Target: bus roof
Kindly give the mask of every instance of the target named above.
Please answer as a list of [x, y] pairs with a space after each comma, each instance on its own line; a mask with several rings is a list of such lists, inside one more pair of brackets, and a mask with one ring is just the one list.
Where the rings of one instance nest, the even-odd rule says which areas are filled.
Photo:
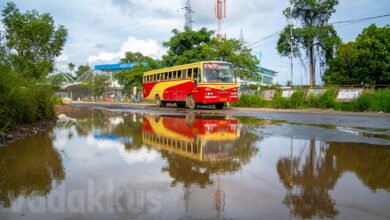
[[189, 68], [201, 65], [204, 63], [222, 63], [231, 64], [230, 62], [222, 61], [200, 61], [202, 62], [198, 62], [181, 65], [170, 67], [159, 69], [154, 70], [146, 72], [143, 74], [146, 75], [158, 73], [172, 71], [188, 68]]

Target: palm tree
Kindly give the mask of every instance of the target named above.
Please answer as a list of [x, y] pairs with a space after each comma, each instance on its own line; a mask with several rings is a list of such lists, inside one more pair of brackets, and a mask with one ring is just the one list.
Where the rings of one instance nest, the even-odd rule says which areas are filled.
[[68, 62], [68, 68], [71, 72], [72, 73], [75, 68], [75, 63], [74, 65], [71, 61], [69, 64]]

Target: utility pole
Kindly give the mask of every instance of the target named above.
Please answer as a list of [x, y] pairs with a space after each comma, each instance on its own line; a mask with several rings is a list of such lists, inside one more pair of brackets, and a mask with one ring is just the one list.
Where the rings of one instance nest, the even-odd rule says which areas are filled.
[[192, 24], [193, 22], [192, 17], [192, 13], [194, 13], [194, 11], [192, 11], [191, 6], [191, 1], [189, 0], [187, 0], [186, 5], [183, 9], [185, 10], [185, 26], [184, 24], [185, 29], [192, 30]]
[[290, 47], [290, 57], [291, 73], [291, 86], [293, 86], [293, 42], [294, 38], [292, 34], [292, 30], [293, 26], [292, 21], [292, 16], [293, 4], [290, 11], [289, 21], [290, 27], [290, 41], [289, 39]]

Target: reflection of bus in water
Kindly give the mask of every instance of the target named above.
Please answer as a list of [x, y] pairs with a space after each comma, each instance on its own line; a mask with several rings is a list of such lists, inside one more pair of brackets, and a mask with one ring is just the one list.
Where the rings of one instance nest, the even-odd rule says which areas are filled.
[[176, 154], [201, 161], [214, 161], [228, 158], [234, 154], [236, 142], [240, 135], [240, 127], [236, 119], [226, 119], [221, 117], [209, 118], [205, 119], [199, 118], [192, 118], [176, 116], [145, 116], [143, 119], [143, 140], [144, 144], [170, 151]]

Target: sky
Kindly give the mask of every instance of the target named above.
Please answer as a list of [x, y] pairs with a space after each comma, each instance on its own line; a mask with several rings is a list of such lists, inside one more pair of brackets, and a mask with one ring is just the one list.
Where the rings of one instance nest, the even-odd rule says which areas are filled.
[[[14, 0], [19, 9], [23, 11], [36, 9], [40, 12], [47, 12], [52, 15], [56, 24], [64, 25], [68, 30], [68, 38], [62, 54], [57, 60], [56, 66], [59, 71], [67, 71], [67, 65], [70, 61], [78, 66], [88, 64], [92, 66], [99, 64], [117, 63], [126, 51], [139, 52], [154, 58], [160, 58], [167, 51], [161, 44], [172, 36], [171, 29], [183, 30], [184, 22], [184, 8], [186, 0], [74, 0], [59, 1], [51, 0], [36, 0], [32, 1]], [[289, 0], [227, 0], [227, 16], [222, 22], [222, 31], [229, 38], [239, 39], [242, 30], [245, 41], [249, 45], [283, 29], [287, 25], [287, 21], [282, 12], [289, 4]], [[390, 0], [340, 0], [330, 22], [350, 20], [386, 14], [390, 14]], [[275, 79], [275, 83], [284, 84], [291, 79], [289, 58], [279, 56], [276, 49], [277, 35], [252, 46], [253, 53], [259, 56], [261, 51], [261, 66], [277, 71], [278, 75]], [[214, 8], [215, 0], [192, 0], [193, 20], [193, 29], [197, 30], [202, 27], [214, 30], [216, 29], [216, 21], [214, 17]], [[347, 25], [336, 25], [335, 29], [344, 42], [354, 40], [363, 29], [373, 23], [380, 27], [390, 23], [390, 16], [378, 19]], [[305, 68], [299, 60], [294, 60], [294, 73], [293, 80], [294, 84], [308, 84], [308, 68]], [[7, 0], [0, 0], [0, 8], [4, 8]], [[317, 80], [321, 79], [318, 75]]]

